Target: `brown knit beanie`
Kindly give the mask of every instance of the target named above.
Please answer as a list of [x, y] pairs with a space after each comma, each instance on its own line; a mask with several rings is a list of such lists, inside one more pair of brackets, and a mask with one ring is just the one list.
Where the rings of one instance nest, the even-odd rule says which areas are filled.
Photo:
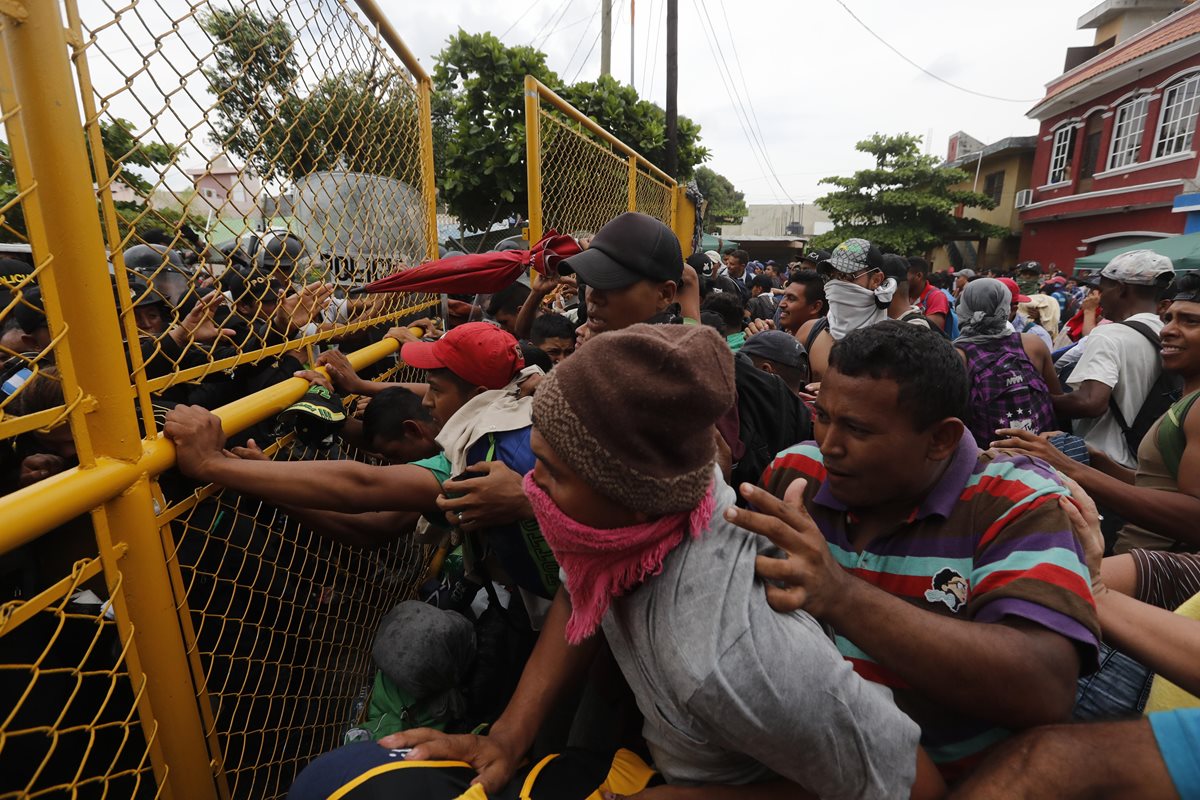
[[715, 451], [712, 426], [733, 404], [735, 397], [733, 354], [717, 332], [706, 326], [640, 324], [597, 336], [554, 369], [537, 388], [532, 411], [534, 427], [560, 457], [590, 485], [625, 508], [656, 516], [691, 510], [701, 501], [711, 481]]

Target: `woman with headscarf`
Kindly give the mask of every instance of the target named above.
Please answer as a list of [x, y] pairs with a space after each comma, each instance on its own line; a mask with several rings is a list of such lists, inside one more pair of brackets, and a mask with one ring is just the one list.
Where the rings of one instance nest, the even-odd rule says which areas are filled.
[[1062, 393], [1047, 346], [1035, 334], [1012, 332], [1007, 325], [1013, 299], [1010, 289], [998, 280], [985, 278], [968, 283], [959, 298], [958, 313], [962, 334], [954, 343], [966, 365], [971, 386], [968, 427], [980, 447], [987, 448], [996, 438], [996, 431], [1002, 429], [1022, 429], [1037, 433], [1054, 430], [1057, 425], [1050, 395]]

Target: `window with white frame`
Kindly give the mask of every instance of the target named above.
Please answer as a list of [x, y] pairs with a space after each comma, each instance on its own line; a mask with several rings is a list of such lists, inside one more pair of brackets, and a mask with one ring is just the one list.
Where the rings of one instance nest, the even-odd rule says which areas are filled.
[[1068, 123], [1056, 132], [1053, 143], [1048, 180], [1048, 184], [1055, 184], [1064, 182], [1070, 179], [1070, 163], [1073, 153], [1075, 141], [1076, 128], [1074, 124]]
[[1161, 116], [1156, 140], [1155, 157], [1159, 158], [1185, 152], [1191, 149], [1200, 103], [1200, 74], [1196, 74], [1180, 81], [1167, 88], [1163, 95]]
[[1149, 98], [1140, 97], [1122, 105], [1117, 109], [1113, 132], [1113, 137], [1107, 166], [1110, 170], [1124, 167], [1137, 162], [1142, 142]]

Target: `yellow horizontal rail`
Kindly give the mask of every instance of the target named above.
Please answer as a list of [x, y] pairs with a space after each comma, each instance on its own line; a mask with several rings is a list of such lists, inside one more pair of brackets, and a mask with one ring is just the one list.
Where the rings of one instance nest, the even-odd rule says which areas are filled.
[[[35, 539], [50, 530], [122, 494], [145, 475], [158, 475], [175, 464], [174, 445], [161, 435], [145, 442], [141, 457], [136, 461], [124, 461], [102, 456], [90, 467], [76, 467], [0, 498], [0, 517], [5, 523], [0, 536], [0, 556]], [[304, 394], [309, 385], [303, 378], [291, 378], [215, 410], [227, 434], [239, 432], [287, 408]], [[355, 369], [362, 369], [398, 351], [399, 342], [389, 338], [347, 355]]]
[[[11, 601], [0, 606], [0, 636], [18, 627], [56, 603], [60, 603], [68, 593], [101, 573], [103, 569], [103, 561], [98, 557], [83, 559], [75, 564], [70, 574], [28, 600]], [[126, 546], [122, 545], [115, 549], [118, 557], [124, 554]]]
[[648, 160], [642, 155], [609, 132], [589, 117], [582, 113], [547, 86], [531, 76], [528, 76], [538, 96], [546, 101], [568, 117], [576, 121], [626, 155], [635, 158], [641, 166], [665, 182], [670, 188], [678, 185], [676, 180]]
[[375, 28], [381, 37], [397, 54], [405, 66], [418, 82], [428, 82], [430, 78], [420, 65], [413, 53], [407, 46], [374, 0], [355, 0], [356, 4]]

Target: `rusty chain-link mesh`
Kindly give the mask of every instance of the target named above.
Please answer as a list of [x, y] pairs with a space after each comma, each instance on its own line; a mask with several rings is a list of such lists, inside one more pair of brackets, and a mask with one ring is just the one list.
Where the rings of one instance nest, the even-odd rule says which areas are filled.
[[542, 229], [585, 235], [593, 234], [606, 223], [625, 211], [635, 210], [657, 218], [668, 226], [672, 226], [672, 199], [674, 186], [647, 172], [643, 164], [637, 164], [631, 192], [630, 158], [558, 109], [544, 103], [539, 106], [541, 174]]
[[[233, 797], [257, 798], [282, 797], [300, 769], [315, 757], [342, 744], [345, 733], [359, 721], [375, 673], [370, 650], [381, 616], [406, 597], [425, 566], [425, 552], [406, 537], [374, 551], [353, 547], [323, 537], [264, 502], [224, 488], [178, 508], [172, 529], [191, 625], [204, 677], [203, 693], [207, 695], [224, 762], [224, 773]], [[288, 444], [275, 453], [276, 458], [312, 457]], [[352, 450], [336, 447], [324, 457], [361, 457]]]
[[[0, 256], [14, 259], [0, 278], [0, 496], [30, 486], [75, 464], [76, 451], [92, 453], [83, 419], [96, 403], [79, 391], [71, 360], [72, 322], [58, 310], [54, 282], [69, 280], [68, 266], [55, 263], [37, 215], [56, 210], [23, 160], [31, 136], [78, 136], [90, 152], [92, 172], [71, 177], [95, 191], [112, 287], [92, 302], [118, 308], [127, 361], [106, 366], [130, 382], [129, 409], [149, 439], [161, 428], [161, 412], [176, 402], [221, 406], [275, 383], [331, 345], [350, 351], [377, 340], [388, 326], [430, 314], [430, 295], [355, 295], [353, 288], [428, 258], [435, 243], [427, 89], [349, 0], [85, 0], [62, 0], [79, 95], [44, 99], [80, 109], [85, 124], [80, 131], [26, 131], [20, 108], [4, 105], [0, 141]], [[162, 599], [177, 608], [221, 794], [249, 798], [283, 796], [299, 767], [340, 742], [373, 671], [369, 648], [379, 618], [409, 593], [427, 555], [406, 540], [372, 552], [331, 542], [274, 508], [231, 491], [191, 486], [170, 472], [153, 489], [175, 597]], [[138, 575], [117, 569], [126, 543], [114, 548], [102, 515], [85, 515], [26, 544], [0, 546], [0, 796], [153, 797], [166, 764], [158, 747], [171, 709], [150, 708], [146, 688], [156, 677], [141, 670], [123, 587], [137, 585]], [[6, 53], [0, 52], [0, 99], [12, 101]], [[324, 457], [365, 458], [339, 445]], [[276, 457], [300, 457], [287, 443]]]
[[128, 286], [117, 289], [125, 330], [142, 344], [131, 360], [134, 379], [152, 394], [318, 342], [340, 340], [413, 304], [416, 298], [396, 295], [353, 296], [348, 290], [428, 257], [432, 230], [425, 188], [427, 162], [421, 146], [422, 120], [419, 86], [394, 53], [384, 46], [349, 2], [334, 0], [178, 3], [167, 0], [80, 3], [68, 0], [69, 15], [80, 39], [75, 59], [84, 93], [82, 100], [113, 269], [123, 270]]

